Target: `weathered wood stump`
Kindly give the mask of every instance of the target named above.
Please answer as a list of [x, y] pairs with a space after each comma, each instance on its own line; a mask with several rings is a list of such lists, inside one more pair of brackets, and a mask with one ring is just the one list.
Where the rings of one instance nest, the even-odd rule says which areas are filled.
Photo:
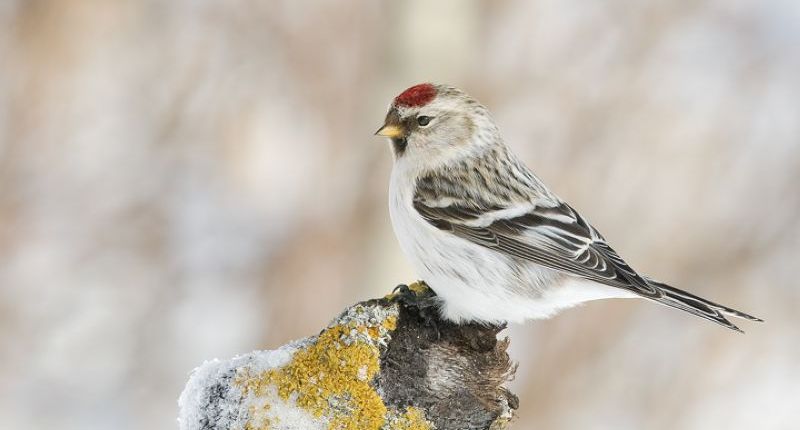
[[[318, 335], [293, 342], [273, 351], [257, 351], [225, 361], [210, 361], [195, 369], [180, 399], [180, 430], [331, 429], [354, 430], [384, 429], [401, 430], [436, 429], [506, 429], [518, 405], [517, 398], [503, 386], [513, 375], [514, 369], [506, 352], [508, 339], [498, 340], [497, 335], [503, 328], [471, 324], [458, 325], [439, 319], [437, 314], [405, 297], [401, 301], [395, 294], [383, 298], [362, 302], [348, 308]], [[422, 284], [411, 284], [412, 298], [430, 301], [433, 293]]]

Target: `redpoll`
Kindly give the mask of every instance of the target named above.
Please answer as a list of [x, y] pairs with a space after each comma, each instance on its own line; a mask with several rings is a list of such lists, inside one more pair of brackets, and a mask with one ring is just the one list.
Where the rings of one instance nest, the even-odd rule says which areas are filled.
[[653, 280], [636, 272], [609, 246], [604, 237], [570, 206], [555, 195], [506, 147], [487, 109], [471, 97], [455, 87], [425, 83], [408, 88], [393, 100], [384, 124], [376, 134], [390, 138], [395, 159], [390, 182], [390, 213], [393, 226], [402, 249], [422, 278], [436, 292], [442, 317], [457, 322], [475, 321], [495, 324], [550, 317], [558, 311], [586, 301], [609, 298], [643, 298], [686, 311], [738, 331], [725, 315], [760, 321], [754, 317]]

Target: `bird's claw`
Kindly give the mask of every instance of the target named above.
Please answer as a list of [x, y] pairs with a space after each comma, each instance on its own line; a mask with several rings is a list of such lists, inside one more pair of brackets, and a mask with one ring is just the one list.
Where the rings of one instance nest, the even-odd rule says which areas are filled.
[[424, 326], [433, 328], [437, 341], [442, 337], [438, 326], [437, 320], [439, 320], [438, 311], [438, 307], [439, 303], [435, 295], [426, 285], [427, 291], [421, 292], [417, 292], [405, 284], [399, 284], [394, 289], [391, 296], [393, 300], [398, 302], [408, 308], [415, 308]]
[[391, 298], [400, 300], [409, 295], [415, 295], [410, 289], [408, 285], [404, 284], [398, 284], [392, 291]]

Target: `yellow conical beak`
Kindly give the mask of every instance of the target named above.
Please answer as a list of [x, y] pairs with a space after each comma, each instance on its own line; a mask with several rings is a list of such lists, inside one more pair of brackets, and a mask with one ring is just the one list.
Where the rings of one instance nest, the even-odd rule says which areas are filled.
[[381, 127], [374, 135], [389, 137], [390, 138], [396, 138], [400, 137], [404, 134], [404, 130], [400, 127], [396, 125], [388, 124]]

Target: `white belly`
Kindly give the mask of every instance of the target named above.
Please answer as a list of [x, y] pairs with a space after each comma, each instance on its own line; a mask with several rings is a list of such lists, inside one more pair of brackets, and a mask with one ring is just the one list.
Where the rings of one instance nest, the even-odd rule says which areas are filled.
[[403, 251], [419, 275], [440, 297], [442, 316], [453, 321], [481, 321], [495, 324], [503, 322], [521, 322], [527, 319], [549, 318], [559, 310], [590, 300], [614, 297], [634, 297], [630, 292], [573, 277], [535, 264], [514, 259], [491, 249], [473, 243], [436, 228], [424, 220], [413, 207], [411, 186], [400, 186], [394, 171], [390, 191], [390, 213], [394, 230]]

